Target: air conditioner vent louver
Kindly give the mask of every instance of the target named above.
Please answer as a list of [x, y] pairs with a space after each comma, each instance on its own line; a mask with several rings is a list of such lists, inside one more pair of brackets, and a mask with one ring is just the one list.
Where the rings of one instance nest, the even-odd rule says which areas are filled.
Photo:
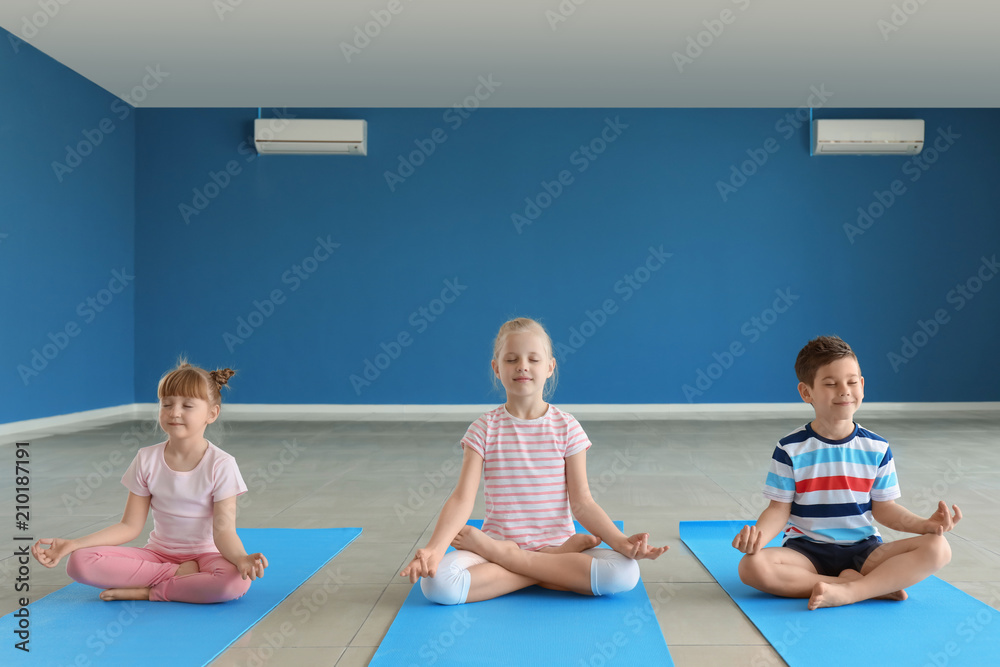
[[363, 120], [289, 119], [261, 119], [255, 119], [254, 128], [255, 146], [259, 154], [363, 155], [367, 155], [367, 123]]
[[924, 120], [848, 120], [826, 119], [813, 121], [811, 155], [915, 155], [922, 150], [924, 139]]

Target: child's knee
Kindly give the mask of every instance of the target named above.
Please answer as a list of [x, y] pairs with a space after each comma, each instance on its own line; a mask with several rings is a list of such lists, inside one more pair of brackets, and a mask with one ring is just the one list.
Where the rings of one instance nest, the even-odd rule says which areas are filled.
[[86, 573], [94, 559], [95, 553], [94, 548], [86, 548], [72, 552], [67, 556], [66, 567], [67, 575], [75, 581], [80, 581], [86, 577]]
[[252, 585], [250, 578], [244, 579], [233, 567], [231, 572], [228, 568], [223, 572], [216, 571], [210, 583], [203, 589], [204, 593], [195, 595], [204, 595], [203, 599], [188, 600], [186, 595], [190, 595], [190, 588], [179, 588], [178, 584], [183, 578], [175, 578], [171, 579], [173, 586], [171, 590], [172, 594], [178, 596], [175, 601], [189, 601], [213, 603], [228, 602], [239, 598], [246, 594]]
[[768, 570], [767, 563], [761, 555], [761, 551], [753, 555], [745, 554], [739, 562], [738, 569], [739, 577], [742, 583], [755, 588], [759, 588], [766, 577]]
[[75, 581], [79, 578], [79, 563], [78, 565], [79, 558], [77, 555], [78, 552], [74, 552], [67, 555], [66, 566], [66, 572], [69, 577]]
[[251, 586], [251, 579], [243, 579], [238, 574], [228, 579], [219, 594], [220, 602], [224, 602], [237, 599], [245, 595]]
[[465, 603], [471, 582], [471, 575], [467, 569], [454, 570], [439, 569], [434, 577], [425, 577], [420, 580], [421, 589], [425, 597], [432, 602], [444, 605], [453, 605]]
[[945, 537], [940, 535], [926, 535], [926, 547], [938, 568], [942, 568], [950, 562], [952, 553], [950, 545]]
[[[252, 583], [249, 578], [244, 579], [235, 566], [227, 561], [220, 564], [211, 570], [212, 578], [211, 587], [217, 602], [226, 602], [240, 598], [247, 593]], [[174, 578], [175, 582], [182, 580]]]
[[738, 572], [741, 582], [747, 585], [753, 585], [751, 582], [756, 580], [758, 572], [757, 571], [758, 569], [753, 559], [748, 555], [744, 555], [738, 563]]
[[640, 574], [638, 562], [632, 559], [607, 549], [599, 550], [611, 553], [595, 555], [591, 563], [591, 587], [593, 595], [611, 595], [632, 590], [638, 583]]

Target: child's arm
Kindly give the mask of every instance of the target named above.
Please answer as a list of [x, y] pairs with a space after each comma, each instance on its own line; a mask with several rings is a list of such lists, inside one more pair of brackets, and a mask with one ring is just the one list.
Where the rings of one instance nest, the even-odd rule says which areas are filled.
[[670, 547], [649, 547], [648, 542], [648, 533], [639, 533], [630, 537], [621, 532], [593, 498], [589, 488], [586, 472], [586, 451], [571, 456], [566, 459], [566, 479], [571, 509], [577, 520], [593, 535], [598, 537], [614, 550], [630, 558], [637, 559], [655, 559]]
[[[75, 539], [47, 538], [40, 539], [32, 548], [32, 555], [44, 566], [50, 568], [55, 567], [63, 557], [79, 549], [98, 546], [117, 546], [135, 539], [142, 531], [146, 521], [151, 500], [151, 496], [140, 496], [130, 492], [121, 521], [91, 534]], [[41, 545], [49, 545], [44, 550]]]
[[957, 505], [951, 505], [955, 512], [953, 516], [944, 501], [940, 501], [937, 509], [929, 518], [925, 519], [920, 517], [894, 501], [878, 501], [872, 500], [872, 517], [881, 524], [893, 530], [917, 534], [926, 534], [930, 533], [940, 535], [951, 530], [962, 519], [962, 513]]
[[215, 502], [213, 508], [213, 536], [216, 547], [222, 556], [236, 567], [243, 580], [248, 578], [252, 581], [263, 576], [265, 568], [269, 567], [266, 557], [261, 553], [247, 554], [244, 546], [236, 531], [236, 505], [237, 495]]
[[771, 500], [768, 507], [762, 512], [755, 525], [744, 527], [733, 540], [732, 546], [745, 554], [752, 555], [761, 550], [785, 528], [790, 515], [791, 503], [782, 502]]
[[421, 577], [433, 577], [440, 561], [448, 547], [468, 520], [473, 510], [483, 467], [483, 458], [470, 447], [465, 447], [462, 466], [456, 487], [444, 505], [431, 538], [426, 547], [417, 550], [414, 558], [400, 574], [414, 583]]

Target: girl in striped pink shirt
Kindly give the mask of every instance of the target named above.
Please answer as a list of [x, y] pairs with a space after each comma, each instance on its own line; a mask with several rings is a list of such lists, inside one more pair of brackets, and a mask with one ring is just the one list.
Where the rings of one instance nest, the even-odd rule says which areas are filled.
[[[546, 387], [556, 371], [551, 340], [540, 323], [522, 317], [503, 324], [495, 341], [492, 368], [507, 394], [506, 403], [473, 422], [462, 441], [464, 456], [459, 480], [442, 511], [431, 539], [400, 574], [415, 582], [419, 577], [425, 597], [440, 604], [458, 604], [489, 599], [532, 585], [590, 595], [605, 595], [631, 590], [639, 580], [638, 558], [657, 559], [668, 547], [649, 547], [647, 533], [624, 536], [590, 495], [586, 472], [586, 451], [592, 445], [576, 419], [546, 402]], [[473, 509], [481, 477], [485, 480], [486, 515], [481, 530], [465, 525]], [[592, 534], [575, 534], [573, 516]], [[602, 540], [612, 549], [597, 548]], [[450, 543], [456, 550], [445, 555]]]

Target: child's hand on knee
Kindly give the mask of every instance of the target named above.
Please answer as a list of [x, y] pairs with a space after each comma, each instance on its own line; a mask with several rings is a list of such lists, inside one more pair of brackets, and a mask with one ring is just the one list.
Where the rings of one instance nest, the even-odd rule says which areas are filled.
[[266, 557], [261, 553], [255, 553], [241, 556], [236, 566], [243, 580], [249, 579], [253, 581], [263, 576], [264, 570], [269, 566]]
[[649, 533], [640, 533], [629, 537], [619, 545], [615, 545], [615, 550], [624, 555], [635, 560], [646, 559], [654, 560], [668, 550], [669, 546], [659, 547], [651, 547], [648, 543]]
[[732, 545], [736, 549], [748, 555], [752, 555], [758, 552], [762, 547], [762, 534], [755, 525], [748, 525], [743, 527], [734, 539]]
[[431, 549], [424, 548], [418, 549], [414, 557], [408, 565], [399, 575], [409, 578], [410, 583], [415, 583], [420, 577], [433, 577], [435, 574], [443, 554]]
[[[39, 540], [31, 547], [31, 553], [39, 563], [48, 568], [55, 567], [63, 557], [74, 551], [71, 540], [56, 538], [44, 538]], [[48, 548], [42, 548], [42, 545], [48, 545]]]
[[951, 505], [954, 512], [953, 516], [946, 503], [940, 500], [937, 510], [928, 519], [928, 529], [925, 533], [931, 533], [941, 535], [952, 530], [962, 517], [962, 513], [960, 509], [957, 505]]

